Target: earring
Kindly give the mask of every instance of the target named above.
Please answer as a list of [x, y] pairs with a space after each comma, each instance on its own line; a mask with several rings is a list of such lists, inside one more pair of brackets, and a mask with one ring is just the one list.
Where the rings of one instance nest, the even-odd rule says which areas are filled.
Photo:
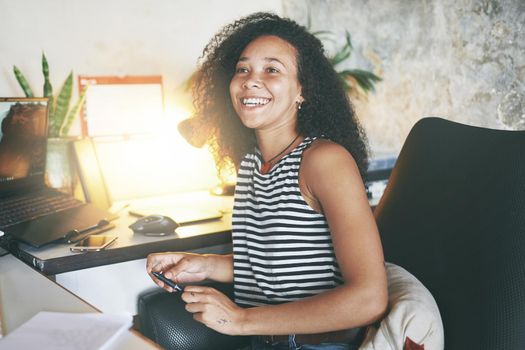
[[302, 102], [298, 101], [296, 102], [297, 104], [297, 109], [300, 110], [301, 110], [302, 106]]

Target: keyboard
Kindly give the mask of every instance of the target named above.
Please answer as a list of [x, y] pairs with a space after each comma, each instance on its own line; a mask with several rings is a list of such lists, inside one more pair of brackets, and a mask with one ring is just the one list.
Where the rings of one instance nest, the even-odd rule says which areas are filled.
[[58, 192], [46, 192], [39, 195], [32, 194], [5, 199], [0, 202], [0, 228], [8, 227], [23, 222], [54, 213], [83, 205], [83, 203], [71, 196]]

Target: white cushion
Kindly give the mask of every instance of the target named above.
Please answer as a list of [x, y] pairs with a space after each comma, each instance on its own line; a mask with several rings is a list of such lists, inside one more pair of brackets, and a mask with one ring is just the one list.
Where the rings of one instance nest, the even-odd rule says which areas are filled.
[[415, 277], [401, 267], [387, 262], [386, 266], [388, 279], [389, 311], [385, 318], [380, 323], [379, 328], [370, 326], [364, 341], [359, 350], [402, 350], [407, 336], [414, 342], [420, 345], [424, 345], [424, 350], [442, 350], [444, 346], [444, 334], [442, 322], [438, 307], [433, 297], [426, 287]]

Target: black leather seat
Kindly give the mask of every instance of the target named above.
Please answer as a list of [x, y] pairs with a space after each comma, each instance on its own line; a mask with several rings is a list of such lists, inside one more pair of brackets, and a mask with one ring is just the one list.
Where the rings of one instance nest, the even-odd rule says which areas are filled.
[[[384, 194], [374, 213], [381, 233], [386, 260], [402, 266], [418, 278], [434, 296], [441, 311], [445, 334], [445, 346], [446, 350], [485, 349], [525, 349], [525, 131], [504, 131], [468, 126], [437, 118], [423, 118], [413, 127], [401, 151]], [[143, 333], [167, 349], [227, 349], [240, 347], [248, 342], [246, 338], [222, 336], [193, 321], [177, 295], [156, 292], [139, 297], [139, 315]]]
[[384, 194], [374, 213], [381, 233], [386, 260], [402, 266], [418, 278], [432, 293], [439, 307], [444, 325], [445, 349], [525, 349], [525, 131], [504, 131], [468, 126], [437, 118], [427, 118], [421, 120], [413, 127], [401, 151]]
[[[182, 300], [179, 293], [168, 293], [161, 289], [157, 288], [155, 290], [143, 292], [138, 299], [138, 307], [139, 325], [141, 333], [151, 339], [164, 348], [170, 350], [210, 350], [214, 349], [221, 350], [238, 349], [248, 345], [250, 341], [250, 337], [237, 337], [224, 335], [217, 332], [194, 320], [192, 314], [185, 310], [185, 304]], [[231, 284], [223, 284], [215, 283], [208, 285], [223, 292], [233, 298], [233, 289]]]

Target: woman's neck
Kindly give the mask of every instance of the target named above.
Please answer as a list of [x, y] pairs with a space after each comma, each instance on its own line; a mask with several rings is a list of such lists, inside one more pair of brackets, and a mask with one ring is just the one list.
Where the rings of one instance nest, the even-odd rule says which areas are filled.
[[271, 132], [256, 132], [257, 141], [262, 157], [265, 162], [271, 161], [275, 163], [281, 158], [283, 157], [296, 147], [303, 139], [297, 132], [295, 129], [288, 129], [286, 130], [278, 130]]

